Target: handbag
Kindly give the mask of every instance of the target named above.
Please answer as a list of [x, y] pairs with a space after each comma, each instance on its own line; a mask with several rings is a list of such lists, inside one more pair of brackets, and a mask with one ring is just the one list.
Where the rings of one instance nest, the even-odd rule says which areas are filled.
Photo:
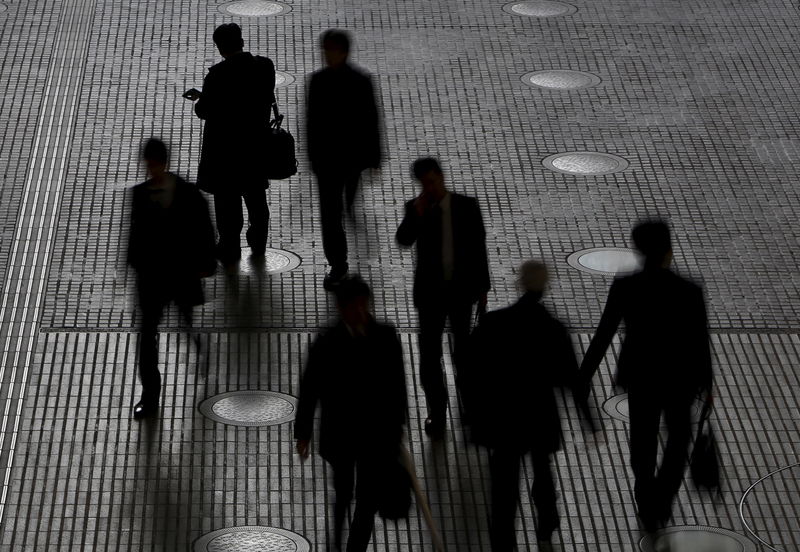
[[275, 118], [270, 121], [266, 147], [266, 172], [268, 180], [280, 180], [288, 178], [296, 174], [298, 166], [295, 151], [295, 141], [291, 133], [281, 127], [284, 117], [278, 110], [277, 102], [273, 102], [272, 107]]
[[378, 513], [383, 519], [396, 520], [408, 518], [411, 504], [412, 481], [408, 470], [403, 461], [402, 452], [399, 448], [396, 455], [387, 459], [383, 481], [383, 486], [378, 505]]
[[717, 493], [721, 493], [721, 480], [719, 456], [716, 440], [710, 426], [707, 427], [707, 432], [703, 433], [704, 426], [709, 419], [711, 408], [711, 403], [710, 399], [705, 402], [702, 412], [695, 442], [690, 461], [690, 470], [692, 479], [697, 487], [705, 487], [711, 489], [717, 489]]

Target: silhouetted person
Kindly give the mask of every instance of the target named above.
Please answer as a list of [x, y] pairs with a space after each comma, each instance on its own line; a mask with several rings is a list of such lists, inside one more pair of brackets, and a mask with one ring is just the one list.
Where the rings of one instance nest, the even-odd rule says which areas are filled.
[[141, 331], [139, 341], [139, 375], [143, 390], [141, 400], [134, 407], [133, 416], [139, 419], [157, 414], [161, 390], [161, 375], [158, 368], [157, 328], [165, 308], [172, 300], [176, 303], [184, 319], [191, 325], [193, 307], [204, 302], [201, 278], [212, 275], [217, 267], [214, 253], [214, 232], [206, 201], [195, 187], [173, 173], [167, 172], [168, 152], [164, 143], [156, 139], [149, 139], [143, 148], [142, 156], [151, 178], [133, 188], [133, 202], [127, 261], [137, 272], [138, 301], [141, 314]]
[[354, 470], [356, 505], [347, 546], [347, 552], [361, 552], [367, 549], [373, 528], [387, 463], [396, 462], [407, 414], [406, 388], [401, 346], [396, 330], [391, 326], [376, 322], [370, 312], [370, 289], [359, 277], [343, 279], [336, 288], [337, 304], [341, 319], [335, 326], [317, 338], [310, 348], [305, 372], [302, 378], [294, 432], [297, 443], [297, 451], [303, 459], [308, 458], [315, 408], [319, 402], [321, 408], [319, 453], [333, 468], [335, 495], [334, 526], [336, 549], [341, 550], [342, 528], [347, 509], [353, 496]]
[[349, 267], [347, 260], [347, 244], [342, 222], [345, 202], [349, 213], [352, 208], [362, 171], [367, 168], [379, 168], [381, 160], [379, 117], [371, 76], [349, 65], [350, 39], [346, 31], [331, 29], [322, 34], [321, 41], [326, 67], [312, 74], [308, 86], [307, 111], [307, 130], [308, 152], [312, 169], [317, 178], [319, 187], [323, 247], [326, 258], [331, 268], [324, 281], [326, 288], [336, 283], [346, 275]]
[[534, 478], [532, 494], [537, 513], [537, 536], [540, 550], [545, 550], [559, 522], [554, 484], [550, 464], [550, 455], [560, 449], [562, 436], [559, 414], [553, 387], [574, 384], [577, 374], [578, 366], [570, 338], [566, 330], [540, 303], [548, 278], [546, 266], [534, 261], [528, 261], [520, 267], [519, 283], [525, 294], [512, 306], [487, 313], [471, 336], [469, 360], [463, 364], [461, 396], [471, 421], [471, 435], [474, 442], [490, 448], [491, 498], [491, 514], [490, 535], [493, 552], [509, 552], [515, 548], [515, 523], [519, 491], [520, 463], [523, 455], [531, 453]]
[[205, 120], [201, 157], [198, 173], [198, 187], [214, 195], [214, 201], [219, 242], [217, 246], [217, 257], [230, 269], [241, 257], [240, 236], [243, 225], [242, 197], [247, 207], [249, 223], [246, 235], [253, 257], [257, 260], [263, 260], [267, 244], [269, 215], [265, 189], [269, 187], [264, 159], [269, 153], [267, 146], [271, 106], [274, 101], [275, 69], [271, 59], [243, 51], [244, 44], [239, 26], [234, 23], [226, 23], [216, 28], [212, 37], [224, 60], [210, 68], [201, 93], [193, 89], [186, 92], [185, 97], [196, 101], [195, 110], [198, 117]]
[[405, 204], [405, 215], [395, 237], [401, 246], [410, 246], [416, 243], [417, 261], [414, 283], [413, 298], [419, 314], [420, 375], [429, 413], [425, 423], [425, 433], [435, 438], [441, 438], [445, 428], [448, 394], [441, 362], [442, 356], [442, 336], [446, 319], [449, 318], [455, 341], [454, 358], [457, 372], [461, 362], [461, 356], [469, 336], [473, 305], [478, 301], [480, 308], [485, 308], [490, 283], [483, 221], [477, 200], [447, 190], [439, 163], [433, 158], [421, 158], [413, 164], [413, 174], [422, 186], [422, 193]]
[[[699, 391], [710, 393], [712, 376], [710, 351], [705, 304], [702, 289], [670, 271], [668, 267], [673, 257], [669, 227], [659, 220], [640, 223], [633, 229], [632, 238], [636, 248], [644, 255], [644, 267], [640, 272], [616, 279], [612, 285], [600, 323], [583, 360], [580, 371], [584, 396], [589, 394], [589, 382], [604, 357], [620, 323], [624, 322], [626, 329], [618, 360], [616, 383], [628, 391], [631, 463], [635, 479], [634, 491], [640, 518], [647, 531], [653, 531], [669, 519], [673, 500], [682, 482], [691, 434], [690, 408]], [[660, 420], [663, 412], [668, 430], [668, 437], [661, 465], [656, 476], [656, 463]]]

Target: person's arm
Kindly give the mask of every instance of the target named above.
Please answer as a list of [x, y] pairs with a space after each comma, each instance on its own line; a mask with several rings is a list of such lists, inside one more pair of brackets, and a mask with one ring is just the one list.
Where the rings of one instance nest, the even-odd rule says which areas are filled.
[[276, 100], [275, 92], [276, 72], [275, 67], [273, 61], [269, 58], [265, 58], [265, 70], [267, 75], [266, 78], [266, 87], [268, 91], [269, 96], [268, 98], [270, 107]]
[[398, 336], [396, 330], [392, 329], [391, 341], [388, 344], [386, 353], [389, 367], [391, 371], [391, 379], [390, 383], [392, 391], [391, 397], [392, 401], [391, 407], [392, 417], [397, 427], [401, 427], [407, 424], [408, 420], [408, 406], [406, 382], [403, 357], [402, 347]]
[[194, 190], [195, 194], [196, 227], [197, 252], [198, 272], [201, 277], [211, 277], [216, 271], [217, 264], [215, 238], [215, 231], [211, 220], [208, 203], [199, 191]]
[[132, 196], [132, 206], [130, 220], [130, 227], [127, 252], [127, 261], [130, 266], [136, 270], [139, 268], [141, 256], [141, 239], [139, 234], [141, 225], [136, 191], [134, 190], [130, 192]]
[[209, 73], [204, 79], [203, 89], [199, 98], [194, 106], [195, 113], [200, 119], [207, 120], [213, 117], [215, 108], [216, 96], [216, 92], [215, 79], [212, 73]]
[[620, 293], [619, 281], [615, 281], [611, 287], [601, 319], [596, 332], [584, 357], [579, 370], [579, 383], [583, 388], [578, 395], [588, 395], [590, 381], [602, 361], [622, 319], [623, 314]]
[[486, 232], [480, 207], [477, 199], [474, 199], [474, 223], [475, 227], [474, 232], [474, 246], [476, 250], [477, 260], [476, 272], [477, 284], [477, 289], [479, 293], [479, 305], [485, 309], [488, 292], [491, 288], [486, 240]]
[[[318, 337], [309, 349], [308, 358], [305, 371], [301, 380], [299, 391], [297, 410], [294, 422], [294, 436], [298, 443], [298, 452], [305, 458], [308, 454], [308, 443], [310, 442], [313, 430], [313, 422], [315, 410], [320, 397], [321, 390], [320, 371], [325, 360], [323, 351], [320, 351], [322, 337]], [[301, 444], [305, 444], [305, 455], [301, 450]]]
[[381, 122], [377, 103], [376, 90], [373, 84], [371, 77], [367, 76], [365, 80], [363, 101], [364, 109], [364, 135], [366, 140], [365, 144], [366, 164], [368, 168], [379, 168], [382, 154], [380, 126]]
[[307, 81], [306, 90], [306, 111], [305, 115], [306, 127], [306, 142], [307, 152], [313, 173], [318, 173], [318, 169], [317, 165], [319, 156], [319, 149], [318, 145], [319, 137], [319, 132], [318, 128], [320, 124], [319, 116], [321, 116], [318, 95], [318, 80], [316, 75], [312, 75]]
[[697, 341], [696, 346], [695, 357], [697, 361], [698, 378], [697, 379], [700, 391], [709, 395], [711, 394], [712, 384], [712, 358], [710, 344], [710, 336], [708, 328], [706, 304], [702, 289], [697, 287], [697, 292], [694, 301], [695, 311], [690, 322], [693, 326], [694, 332]]
[[410, 202], [405, 205], [405, 215], [396, 233], [396, 240], [401, 246], [408, 247], [412, 246], [418, 238], [422, 227], [422, 215], [419, 214], [414, 202], [420, 200], [418, 199]]

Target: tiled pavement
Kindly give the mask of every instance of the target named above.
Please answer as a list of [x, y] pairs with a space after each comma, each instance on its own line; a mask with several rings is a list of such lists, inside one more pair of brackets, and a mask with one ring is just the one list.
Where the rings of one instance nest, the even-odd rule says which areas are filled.
[[[465, 444], [456, 419], [445, 447], [433, 448], [419, 429], [425, 406], [417, 404], [415, 315], [410, 305], [411, 257], [392, 242], [403, 200], [416, 194], [407, 167], [420, 153], [440, 155], [455, 189], [479, 196], [487, 222], [493, 282], [492, 307], [512, 300], [512, 270], [523, 258], [542, 257], [555, 271], [549, 304], [573, 329], [576, 347], [586, 347], [610, 279], [577, 272], [564, 262], [573, 251], [596, 246], [626, 247], [629, 226], [642, 214], [668, 215], [676, 229], [676, 267], [706, 285], [719, 388], [718, 427], [728, 483], [719, 505], [689, 486], [681, 492], [675, 524], [722, 527], [746, 536], [749, 528], [773, 550], [798, 550], [798, 381], [800, 282], [797, 268], [800, 141], [797, 130], [799, 13], [794, 2], [619, 0], [579, 2], [573, 15], [540, 19], [510, 15], [500, 2], [293, 0], [288, 14], [256, 19], [225, 16], [214, 1], [2, 0], [0, 9], [0, 275], [3, 293], [0, 311], [3, 505], [0, 550], [187, 550], [200, 535], [228, 526], [278, 526], [305, 535], [314, 550], [326, 549], [328, 481], [319, 457], [301, 465], [291, 451], [290, 424], [269, 428], [233, 428], [206, 420], [195, 409], [203, 398], [233, 389], [271, 389], [294, 395], [306, 345], [333, 312], [318, 284], [324, 272], [313, 178], [303, 157], [299, 175], [270, 189], [272, 246], [293, 251], [304, 259], [299, 269], [267, 278], [242, 273], [236, 298], [220, 276], [208, 283], [209, 303], [197, 313], [205, 354], [199, 362], [172, 315], [166, 318], [161, 347], [168, 391], [159, 423], [131, 424], [136, 340], [131, 275], [122, 262], [129, 186], [144, 178], [134, 156], [141, 138], [155, 133], [173, 145], [173, 167], [192, 178], [196, 173], [201, 125], [179, 93], [201, 83], [205, 68], [218, 59], [209, 36], [215, 25], [232, 20], [242, 24], [249, 49], [270, 55], [296, 81], [277, 93], [301, 146], [303, 75], [320, 65], [315, 36], [330, 25], [348, 28], [356, 37], [355, 59], [376, 74], [386, 115], [388, 162], [366, 180], [360, 207], [354, 264], [376, 287], [376, 312], [402, 328], [412, 406], [409, 446], [450, 550], [488, 550], [485, 510], [487, 484], [484, 453]], [[604, 431], [594, 439], [583, 434], [570, 414], [565, 449], [556, 456], [563, 521], [559, 538], [564, 550], [638, 550], [623, 423], [604, 418]], [[617, 154], [631, 162], [627, 170], [599, 178], [549, 172], [540, 162], [550, 154], [583, 149]], [[573, 92], [554, 92], [525, 86], [522, 74], [547, 68], [583, 70], [601, 76], [601, 85]], [[377, 525], [374, 549], [430, 549], [429, 538], [416, 514], [408, 523]], [[533, 551], [531, 503], [523, 497], [519, 542]], [[595, 388], [599, 406], [611, 393], [607, 366]]]

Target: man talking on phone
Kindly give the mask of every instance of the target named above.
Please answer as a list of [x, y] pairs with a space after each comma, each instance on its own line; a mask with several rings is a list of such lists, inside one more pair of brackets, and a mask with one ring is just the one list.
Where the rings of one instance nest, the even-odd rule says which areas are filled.
[[233, 22], [218, 26], [213, 34], [213, 40], [224, 60], [210, 68], [205, 78], [202, 92], [195, 89], [188, 90], [183, 96], [195, 102], [195, 112], [205, 123], [197, 184], [203, 190], [214, 195], [215, 212], [218, 232], [217, 255], [227, 270], [233, 269], [241, 257], [240, 236], [244, 223], [243, 219], [242, 198], [247, 208], [249, 221], [246, 237], [254, 260], [263, 260], [267, 243], [269, 215], [266, 194], [269, 183], [264, 162], [270, 122], [270, 109], [274, 101], [275, 71], [273, 62], [268, 58], [243, 51], [244, 44], [240, 27]]

